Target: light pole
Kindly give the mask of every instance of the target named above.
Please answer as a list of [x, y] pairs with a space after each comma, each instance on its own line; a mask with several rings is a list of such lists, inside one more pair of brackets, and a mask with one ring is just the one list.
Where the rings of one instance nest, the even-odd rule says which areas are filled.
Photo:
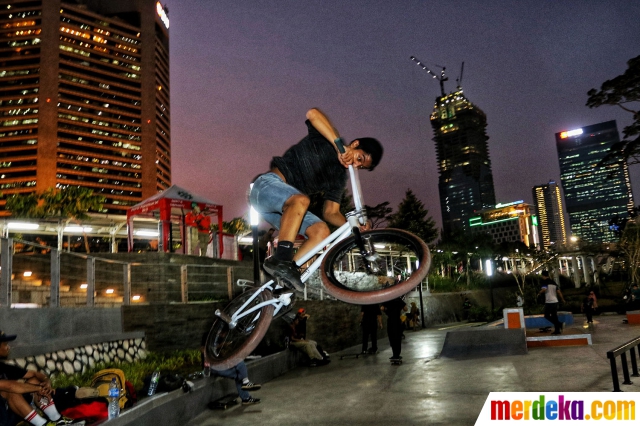
[[[258, 212], [251, 205], [250, 210], [250, 223], [252, 232], [253, 248], [253, 253], [254, 285], [260, 285], [260, 267], [259, 250], [258, 227], [260, 218]], [[251, 183], [251, 188], [253, 185]]]

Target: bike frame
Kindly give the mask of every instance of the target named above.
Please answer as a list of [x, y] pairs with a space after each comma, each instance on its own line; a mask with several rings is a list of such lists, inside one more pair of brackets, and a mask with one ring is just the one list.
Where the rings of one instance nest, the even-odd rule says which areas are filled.
[[[350, 182], [355, 209], [347, 214], [347, 222], [340, 227], [296, 262], [299, 267], [304, 264], [316, 255], [320, 254], [316, 260], [302, 273], [301, 280], [304, 284], [312, 274], [319, 268], [324, 257], [333, 246], [353, 234], [353, 228], [359, 229], [359, 227], [365, 225], [367, 221], [357, 168], [349, 165]], [[272, 291], [283, 287], [271, 280], [256, 289], [251, 297], [238, 309], [229, 317], [220, 310], [216, 310], [215, 314], [229, 324], [229, 328], [233, 328], [237, 325], [238, 320], [268, 305], [274, 305], [274, 316], [284, 307], [290, 305], [293, 291], [287, 291], [271, 299], [247, 308], [263, 291], [268, 290]]]

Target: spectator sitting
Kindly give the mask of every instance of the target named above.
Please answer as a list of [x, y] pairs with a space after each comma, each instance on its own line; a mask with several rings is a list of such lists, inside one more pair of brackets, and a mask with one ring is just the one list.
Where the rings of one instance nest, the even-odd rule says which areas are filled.
[[[26, 369], [0, 361], [0, 381], [3, 385], [0, 389], [0, 415], [2, 408], [8, 407], [6, 420], [4, 424], [11, 426], [18, 424], [22, 419], [34, 426], [79, 425], [84, 425], [86, 421], [77, 421], [60, 415], [54, 403], [53, 396], [54, 392], [51, 386], [51, 381], [47, 376], [40, 372]], [[9, 342], [16, 339], [17, 335], [7, 335], [0, 330], [0, 360], [8, 359], [10, 349]], [[34, 402], [50, 420], [48, 421], [37, 413], [30, 403]], [[31, 385], [30, 389], [19, 385]], [[5, 390], [7, 386], [12, 390]]]
[[310, 316], [306, 312], [304, 308], [300, 308], [290, 325], [289, 334], [290, 342], [289, 344], [305, 353], [310, 358], [310, 366], [320, 366], [329, 363], [328, 354], [324, 353], [318, 346], [316, 341], [306, 339], [306, 321]]
[[201, 357], [203, 369], [210, 369], [210, 372], [217, 376], [234, 379], [238, 393], [242, 401], [242, 405], [260, 404], [260, 399], [254, 398], [250, 395], [249, 391], [256, 391], [261, 389], [261, 385], [251, 382], [248, 377], [248, 372], [246, 364], [242, 361], [233, 367], [220, 371], [211, 369], [209, 364], [206, 360], [205, 351], [206, 340], [208, 333], [204, 333], [201, 342]]

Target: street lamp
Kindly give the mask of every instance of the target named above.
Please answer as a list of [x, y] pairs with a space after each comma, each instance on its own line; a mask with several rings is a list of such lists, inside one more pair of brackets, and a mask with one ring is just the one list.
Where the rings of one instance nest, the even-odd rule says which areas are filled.
[[[260, 280], [260, 268], [259, 251], [258, 228], [260, 218], [258, 213], [252, 205], [250, 208], [250, 223], [252, 232], [253, 246], [253, 256], [254, 278], [254, 285], [258, 285]], [[251, 183], [250, 187], [253, 188], [253, 183]]]

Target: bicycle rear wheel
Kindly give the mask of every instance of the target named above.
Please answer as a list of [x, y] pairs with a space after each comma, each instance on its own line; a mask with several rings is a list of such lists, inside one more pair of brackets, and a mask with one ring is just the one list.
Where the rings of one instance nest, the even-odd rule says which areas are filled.
[[[255, 349], [268, 329], [273, 315], [274, 305], [267, 305], [238, 320], [237, 326], [230, 328], [228, 324], [220, 318], [216, 318], [208, 335], [205, 346], [205, 355], [212, 368], [219, 371], [234, 367]], [[256, 292], [248, 289], [230, 302], [222, 311], [230, 317]], [[269, 290], [264, 290], [244, 309], [248, 309], [274, 297]]]
[[395, 229], [384, 229], [361, 232], [362, 238], [368, 238], [375, 248], [379, 258], [372, 262], [365, 261], [353, 235], [331, 248], [323, 260], [320, 270], [320, 277], [328, 293], [340, 300], [354, 304], [373, 304], [382, 303], [404, 295], [418, 285], [427, 274], [430, 266], [431, 258], [428, 247], [420, 238], [406, 231]]

